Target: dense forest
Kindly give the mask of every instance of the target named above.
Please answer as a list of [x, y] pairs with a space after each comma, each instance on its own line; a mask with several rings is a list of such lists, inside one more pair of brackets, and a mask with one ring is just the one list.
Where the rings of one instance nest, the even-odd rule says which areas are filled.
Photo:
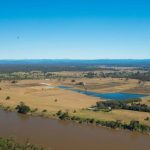
[[[113, 78], [126, 78], [126, 80], [131, 79], [137, 79], [141, 81], [150, 81], [150, 60], [0, 60], [0, 79], [11, 79], [9, 80], [16, 79], [41, 79], [57, 77], [52, 73], [54, 72], [67, 71], [78, 71], [83, 73], [83, 77], [90, 78], [95, 78], [93, 77], [102, 78], [110, 77]], [[130, 72], [123, 69], [125, 67], [129, 67]], [[20, 74], [21, 71], [24, 74]], [[19, 74], [16, 73], [18, 72]]]

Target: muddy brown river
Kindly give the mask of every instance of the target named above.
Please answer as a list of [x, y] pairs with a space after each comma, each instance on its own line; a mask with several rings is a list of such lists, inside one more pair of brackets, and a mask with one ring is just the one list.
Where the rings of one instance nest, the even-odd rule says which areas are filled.
[[42, 146], [50, 150], [111, 150], [150, 150], [150, 136], [138, 133], [134, 133], [129, 131], [123, 131], [118, 130], [118, 131], [110, 129], [88, 125], [81, 125], [67, 121], [63, 121], [48, 119], [40, 117], [35, 117], [23, 115], [18, 114], [14, 112], [6, 112], [0, 109], [0, 137], [16, 137], [17, 141], [22, 142], [28, 139], [34, 144]]

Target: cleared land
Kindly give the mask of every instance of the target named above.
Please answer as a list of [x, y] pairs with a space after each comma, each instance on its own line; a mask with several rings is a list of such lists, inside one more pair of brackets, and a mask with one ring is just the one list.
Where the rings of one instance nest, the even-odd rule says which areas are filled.
[[[24, 102], [25, 104], [29, 106], [33, 109], [37, 108], [40, 113], [44, 110], [47, 110], [46, 114], [55, 113], [60, 110], [67, 111], [72, 114], [78, 116], [85, 118], [88, 117], [105, 120], [120, 120], [125, 122], [129, 122], [132, 120], [138, 120], [146, 125], [150, 125], [150, 121], [143, 120], [147, 117], [150, 117], [149, 113], [142, 112], [138, 112], [126, 110], [114, 110], [110, 112], [100, 112], [102, 111], [96, 112], [90, 111], [85, 109], [91, 106], [96, 104], [96, 102], [101, 100], [101, 99], [84, 95], [79, 93], [74, 92], [57, 88], [48, 88], [47, 84], [48, 85], [53, 86], [57, 86], [61, 85], [70, 86], [81, 89], [87, 88], [87, 90], [104, 93], [107, 92], [124, 92], [135, 93], [150, 94], [150, 82], [147, 82], [142, 85], [139, 84], [138, 80], [132, 80], [105, 78], [94, 78], [90, 79], [86, 78], [71, 78], [63, 79], [39, 80], [21, 80], [16, 83], [12, 83], [9, 81], [0, 81], [0, 104], [5, 106], [9, 106], [15, 108], [20, 102]], [[150, 97], [148, 96], [143, 98], [142, 102], [150, 106]], [[85, 83], [85, 87], [81, 85], [78, 85], [79, 81]], [[6, 100], [9, 95], [10, 99]], [[75, 109], [77, 112], [73, 113]], [[76, 80], [73, 83], [72, 80]]]
[[[96, 103], [99, 99], [76, 93], [57, 88], [49, 88], [45, 85], [40, 84], [44, 82], [48, 84], [49, 82], [40, 80], [36, 81], [32, 81], [27, 80], [29, 81], [19, 81], [18, 83], [14, 84], [7, 81], [8, 82], [2, 82], [0, 83], [1, 87], [0, 96], [0, 103], [6, 106], [16, 107], [20, 102], [23, 102], [28, 105], [33, 109], [38, 108], [39, 112], [45, 109], [48, 111], [52, 112], [56, 112], [59, 110], [68, 111], [72, 111], [75, 109], [79, 109], [86, 108]], [[10, 98], [9, 100], [5, 100], [8, 95]], [[57, 85], [54, 83], [50, 84], [53, 85]]]

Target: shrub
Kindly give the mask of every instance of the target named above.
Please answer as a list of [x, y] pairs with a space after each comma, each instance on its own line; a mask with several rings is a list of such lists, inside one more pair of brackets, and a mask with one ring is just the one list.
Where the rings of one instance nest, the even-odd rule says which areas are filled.
[[143, 120], [148, 121], [150, 120], [150, 118], [148, 117], [147, 117]]
[[31, 110], [31, 112], [35, 112], [38, 111], [38, 108], [34, 108], [36, 109]]
[[132, 120], [131, 122], [130, 120], [129, 128], [132, 130], [138, 130], [139, 129], [139, 125], [140, 125], [139, 121]]
[[76, 82], [74, 79], [70, 81], [74, 83], [75, 82]]
[[64, 120], [68, 119], [66, 120], [71, 119], [69, 116], [68, 112], [66, 112], [58, 111], [57, 113], [57, 117], [58, 115], [59, 119]]
[[10, 96], [8, 96], [7, 95], [6, 100], [10, 100]]
[[47, 112], [47, 110], [45, 109], [41, 112]]
[[76, 110], [74, 110], [73, 113], [76, 113]]
[[14, 84], [18, 82], [14, 80], [10, 82]]
[[82, 82], [80, 82], [75, 85], [82, 85], [82, 86], [86, 83]]
[[60, 110], [55, 114], [58, 116], [60, 116], [62, 113], [62, 111]]
[[22, 102], [21, 101], [20, 106], [19, 104], [16, 108], [18, 113], [26, 114], [30, 111], [30, 107], [26, 105]]
[[4, 110], [6, 111], [9, 111], [10, 109], [10, 107], [8, 106], [7, 107], [6, 106]]

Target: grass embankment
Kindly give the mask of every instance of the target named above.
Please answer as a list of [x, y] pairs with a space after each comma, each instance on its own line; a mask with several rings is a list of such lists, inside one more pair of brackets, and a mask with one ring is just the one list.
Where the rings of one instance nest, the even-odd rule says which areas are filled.
[[31, 144], [31, 143], [28, 142], [28, 141], [23, 144], [21, 144], [17, 143], [14, 139], [10, 138], [8, 139], [0, 138], [0, 150], [46, 150], [46, 149], [39, 147], [36, 146]]
[[136, 131], [144, 133], [150, 134], [150, 126], [146, 125], [143, 124], [138, 121], [134, 120], [132, 120], [128, 123], [123, 122], [120, 120], [111, 121], [113, 120], [108, 120], [96, 119], [94, 116], [93, 118], [85, 116], [85, 117], [77, 115], [72, 115], [67, 112], [58, 111], [57, 114], [58, 118], [62, 120], [71, 120], [79, 123], [88, 124], [92, 124], [94, 125], [107, 127], [115, 129], [126, 129], [132, 131]]
[[77, 113], [71, 113], [71, 115], [83, 118], [87, 118], [87, 117], [92, 119], [93, 117], [96, 121], [97, 120], [101, 119], [99, 120], [110, 121], [114, 121], [119, 120], [123, 122], [128, 123], [132, 120], [136, 120], [142, 123], [142, 124], [150, 126], [150, 119], [149, 121], [145, 120], [149, 115], [150, 117], [150, 114], [145, 112], [136, 112], [127, 110], [123, 110], [117, 109], [119, 110], [113, 110], [109, 112], [99, 111], [92, 111], [88, 110], [84, 109], [86, 110], [82, 110], [75, 112]]

